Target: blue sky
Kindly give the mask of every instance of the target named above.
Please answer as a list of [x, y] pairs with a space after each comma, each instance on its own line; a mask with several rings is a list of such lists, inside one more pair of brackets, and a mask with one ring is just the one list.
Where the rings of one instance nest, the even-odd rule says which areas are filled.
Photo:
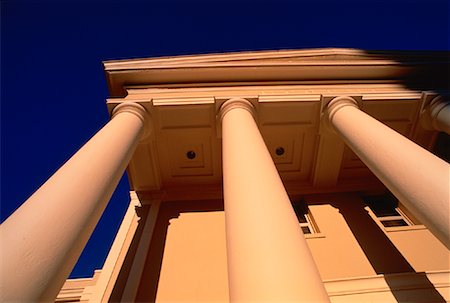
[[[449, 50], [449, 0], [426, 0], [310, 1], [226, 1], [222, 0], [198, 1], [72, 1], [25, 1], [3, 0], [1, 4], [1, 218], [2, 222], [37, 189], [98, 130], [108, 121], [105, 99], [108, 95], [102, 64], [104, 60], [248, 50], [287, 49], [326, 47], [348, 47], [369, 50]], [[71, 276], [76, 277], [91, 276], [94, 269], [101, 267], [128, 203], [128, 181], [123, 178], [106, 211]]]

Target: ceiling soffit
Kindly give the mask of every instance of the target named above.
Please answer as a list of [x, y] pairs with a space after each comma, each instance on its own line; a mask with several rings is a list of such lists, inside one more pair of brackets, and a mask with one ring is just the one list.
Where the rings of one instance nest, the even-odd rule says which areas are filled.
[[[279, 90], [266, 87], [256, 93], [250, 87], [239, 91], [239, 95], [224, 95], [233, 91], [232, 87], [205, 93], [198, 90], [177, 90], [165, 89], [163, 94], [160, 90], [137, 89], [126, 98], [114, 98], [107, 101], [110, 110], [118, 103], [132, 101], [142, 103], [150, 113], [153, 133], [147, 140], [140, 143], [129, 165], [128, 172], [132, 189], [142, 192], [163, 195], [165, 200], [201, 199], [220, 198], [222, 177], [220, 125], [216, 118], [217, 109], [224, 100], [233, 97], [245, 97], [256, 105], [258, 126], [286, 187], [290, 194], [296, 194], [329, 191], [372, 190], [382, 186], [358, 158], [326, 124], [322, 112], [325, 103], [338, 94], [329, 87], [321, 93], [307, 93], [315, 90], [308, 89], [304, 91], [297, 87], [285, 88]], [[422, 104], [427, 95], [393, 87], [383, 86], [373, 87], [369, 85], [364, 89], [345, 88], [358, 94], [352, 95], [359, 101], [362, 110], [404, 135], [426, 146], [431, 146], [434, 133], [424, 130], [417, 121]], [[335, 88], [341, 92], [346, 90], [342, 88]], [[180, 97], [183, 91], [186, 97]]]

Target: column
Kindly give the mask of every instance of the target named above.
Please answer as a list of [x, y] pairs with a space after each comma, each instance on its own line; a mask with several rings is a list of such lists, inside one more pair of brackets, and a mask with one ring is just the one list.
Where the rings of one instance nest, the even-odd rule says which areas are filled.
[[230, 298], [232, 302], [283, 302], [287, 301], [298, 302], [329, 302], [327, 294], [292, 207], [279, 175], [256, 124], [254, 118], [254, 109], [249, 101], [242, 99], [230, 99], [222, 105], [219, 113], [222, 124], [223, 178], [228, 263]]
[[328, 117], [335, 129], [342, 137], [347, 144], [369, 168], [400, 201], [415, 216], [445, 245], [450, 249], [450, 214], [449, 209], [450, 189], [450, 167], [447, 163], [398, 133], [365, 113], [359, 109], [356, 101], [350, 97], [343, 96], [333, 99], [327, 106]]
[[1, 302], [53, 302], [66, 279], [70, 273], [103, 212], [131, 157], [143, 131], [146, 114], [145, 110], [141, 105], [134, 103], [123, 103], [114, 108], [112, 120], [107, 124], [69, 160], [18, 209], [0, 227], [1, 243], [1, 278], [2, 288], [0, 292]]
[[429, 129], [434, 129], [440, 131], [447, 132], [445, 133], [450, 134], [450, 103], [445, 101], [442, 96], [438, 96], [433, 99], [425, 109], [421, 116], [421, 121], [424, 126]]

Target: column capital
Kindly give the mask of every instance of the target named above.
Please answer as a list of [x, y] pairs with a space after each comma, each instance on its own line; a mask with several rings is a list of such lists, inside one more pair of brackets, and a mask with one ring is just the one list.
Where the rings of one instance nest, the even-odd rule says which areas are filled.
[[426, 126], [430, 126], [429, 127], [440, 131], [444, 131], [445, 129], [439, 125], [438, 121], [439, 119], [438, 117], [442, 110], [448, 106], [450, 106], [450, 103], [446, 102], [446, 101], [443, 96], [439, 95], [437, 96], [431, 100], [429, 104], [425, 110], [425, 114], [428, 115], [429, 120]]
[[328, 117], [330, 121], [332, 121], [335, 114], [342, 108], [346, 106], [352, 106], [356, 108], [359, 108], [358, 103], [355, 99], [349, 96], [340, 96], [333, 98], [327, 105], [326, 112], [328, 113]]
[[127, 112], [131, 113], [135, 115], [140, 119], [141, 119], [144, 124], [147, 119], [148, 119], [148, 113], [143, 106], [137, 103], [133, 102], [123, 102], [114, 107], [114, 108], [111, 115], [112, 118], [116, 117], [119, 113], [126, 112]]
[[250, 101], [243, 98], [233, 98], [226, 101], [220, 106], [218, 114], [220, 121], [222, 121], [224, 117], [227, 113], [233, 109], [238, 108], [244, 109], [248, 111], [253, 117], [256, 121], [256, 111], [254, 107]]
[[146, 109], [145, 108], [145, 107], [138, 103], [132, 102], [123, 102], [114, 107], [113, 111], [112, 109], [111, 119], [113, 119], [118, 115], [121, 113], [127, 112], [133, 114], [139, 118], [142, 122], [144, 126], [144, 132], [141, 137], [141, 141], [147, 139], [148, 137], [151, 133], [151, 124], [149, 123], [150, 119], [150, 115]]

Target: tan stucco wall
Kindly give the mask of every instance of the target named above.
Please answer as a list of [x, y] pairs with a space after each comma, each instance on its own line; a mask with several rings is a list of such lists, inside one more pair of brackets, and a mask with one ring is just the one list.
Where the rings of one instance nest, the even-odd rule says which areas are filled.
[[404, 257], [411, 265], [415, 271], [420, 272], [435, 270], [442, 270], [450, 268], [450, 253], [443, 244], [434, 237], [425, 227], [419, 226], [417, 229], [393, 231], [389, 231], [386, 233], [389, 238], [394, 244]]
[[189, 298], [194, 301], [228, 301], [228, 293], [225, 233], [224, 226], [225, 220], [223, 211], [212, 211], [214, 212], [184, 213], [178, 218], [171, 220], [166, 240], [165, 250], [162, 263], [160, 280], [158, 286], [157, 301], [165, 301], [169, 300], [180, 301]]
[[308, 239], [308, 243], [324, 280], [360, 276], [367, 276], [375, 274], [389, 274], [405, 272], [418, 272], [442, 270], [449, 270], [450, 253], [443, 244], [434, 237], [423, 225], [408, 227], [391, 228], [386, 231], [365, 206], [359, 196], [355, 194], [340, 194], [338, 195], [318, 195], [305, 198], [309, 205], [310, 210], [323, 238], [316, 238]]
[[372, 275], [376, 274], [374, 270], [354, 236], [336, 205], [331, 205], [330, 203], [337, 203], [333, 196], [326, 196], [322, 197], [309, 197], [306, 202], [310, 203], [309, 208], [320, 234], [307, 236], [307, 242], [321, 274], [323, 280]]
[[142, 280], [137, 295], [136, 301], [177, 302], [181, 301], [228, 302], [228, 290], [224, 215], [222, 203], [218, 200], [208, 202], [188, 202], [166, 203], [162, 204], [155, 229], [148, 257], [145, 266]]
[[[384, 300], [388, 302], [399, 296], [411, 297], [406, 289], [397, 290], [393, 296], [390, 290], [396, 285], [391, 278], [382, 277], [392, 275], [398, 281], [397, 273], [404, 273], [415, 276], [415, 272], [449, 270], [449, 251], [425, 229], [419, 228], [385, 233], [372, 218], [357, 195], [349, 194], [304, 197], [319, 230], [318, 234], [307, 236], [307, 241], [320, 272], [327, 285], [360, 277], [378, 277], [385, 285], [384, 291], [374, 296], [367, 292], [359, 294], [349, 293], [348, 300]], [[137, 297], [138, 301], [156, 300], [157, 302], [186, 301], [228, 302], [227, 262], [226, 255], [225, 220], [221, 201], [210, 202], [189, 202], [163, 203], [157, 223], [154, 236]], [[419, 291], [415, 289], [415, 297], [420, 303], [430, 296], [430, 289]], [[340, 294], [332, 297], [332, 302], [346, 302], [345, 295]], [[421, 277], [415, 283], [431, 285], [426, 276]], [[443, 288], [438, 290], [446, 294], [449, 288]], [[438, 294], [435, 290], [431, 290], [433, 297]], [[353, 284], [347, 281], [348, 286]]]

